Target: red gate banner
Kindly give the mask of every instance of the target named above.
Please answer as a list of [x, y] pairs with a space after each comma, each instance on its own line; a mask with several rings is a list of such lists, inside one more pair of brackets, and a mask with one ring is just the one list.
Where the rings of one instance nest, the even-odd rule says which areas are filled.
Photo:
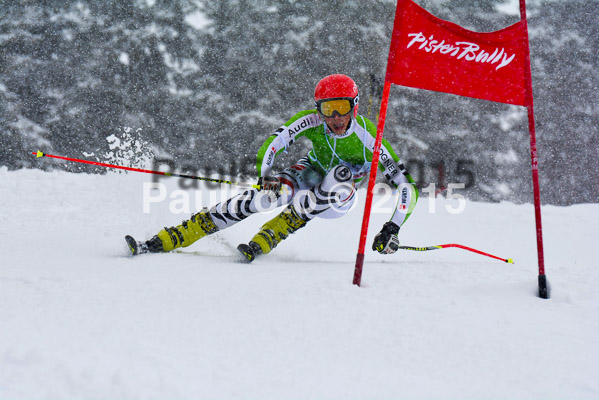
[[528, 53], [528, 38], [525, 20], [498, 31], [486, 33], [470, 31], [450, 22], [437, 18], [411, 0], [398, 0], [402, 4], [397, 7], [386, 76], [386, 81], [399, 85], [441, 92], [523, 106], [527, 105], [525, 77]]

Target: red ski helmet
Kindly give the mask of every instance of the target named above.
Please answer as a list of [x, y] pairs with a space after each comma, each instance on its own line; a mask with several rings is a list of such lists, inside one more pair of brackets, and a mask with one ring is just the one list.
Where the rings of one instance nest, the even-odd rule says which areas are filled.
[[315, 89], [314, 98], [318, 111], [321, 112], [320, 105], [323, 100], [342, 99], [348, 99], [353, 110], [354, 119], [357, 115], [359, 103], [359, 95], [357, 85], [350, 77], [342, 74], [333, 74], [325, 77], [318, 82]]

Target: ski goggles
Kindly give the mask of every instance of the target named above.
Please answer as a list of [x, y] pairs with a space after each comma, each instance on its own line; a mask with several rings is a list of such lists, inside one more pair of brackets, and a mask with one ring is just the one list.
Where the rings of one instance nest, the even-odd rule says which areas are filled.
[[354, 106], [354, 100], [351, 98], [337, 98], [333, 99], [327, 99], [318, 101], [316, 104], [317, 109], [319, 113], [326, 117], [332, 117], [336, 111], [340, 116], [344, 116], [348, 114], [353, 110]]

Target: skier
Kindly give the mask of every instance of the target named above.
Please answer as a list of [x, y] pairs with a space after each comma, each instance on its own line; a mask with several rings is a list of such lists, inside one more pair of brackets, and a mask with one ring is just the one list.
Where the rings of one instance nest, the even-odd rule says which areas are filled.
[[[372, 122], [358, 114], [359, 96], [355, 82], [346, 75], [336, 74], [324, 77], [316, 86], [314, 97], [316, 109], [299, 112], [268, 138], [260, 148], [257, 157], [258, 184], [261, 189], [250, 189], [226, 201], [192, 215], [190, 219], [175, 227], [165, 228], [146, 242], [138, 242], [130, 236], [126, 236], [126, 240], [133, 255], [149, 252], [167, 252], [180, 247], [186, 247], [203, 237], [229, 227], [255, 213], [285, 205], [283, 211], [264, 225], [248, 244], [239, 244], [238, 249], [249, 263], [259, 255], [269, 253], [283, 240], [316, 217], [335, 218], [343, 216], [351, 207], [355, 199], [355, 185], [369, 174], [377, 130]], [[379, 168], [390, 183], [398, 189], [398, 202], [394, 213], [374, 239], [372, 249], [383, 254], [393, 254], [399, 247], [398, 231], [410, 215], [418, 199], [418, 193], [413, 180], [387, 141], [383, 139], [379, 157]], [[274, 175], [272, 170], [276, 156], [303, 136], [312, 142], [312, 149], [295, 164]]]

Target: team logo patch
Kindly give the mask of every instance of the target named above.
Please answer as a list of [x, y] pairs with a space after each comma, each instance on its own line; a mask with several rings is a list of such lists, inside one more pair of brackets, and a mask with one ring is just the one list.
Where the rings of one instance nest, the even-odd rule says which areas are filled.
[[341, 165], [336, 167], [334, 174], [334, 178], [339, 182], [344, 182], [349, 180], [353, 177], [352, 176], [350, 169], [345, 166]]

